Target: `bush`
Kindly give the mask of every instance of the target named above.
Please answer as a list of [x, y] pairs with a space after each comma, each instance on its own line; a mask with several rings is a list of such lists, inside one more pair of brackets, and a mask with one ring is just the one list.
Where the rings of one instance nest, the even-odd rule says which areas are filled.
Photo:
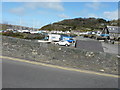
[[28, 34], [23, 38], [26, 39], [44, 39], [45, 36], [41, 34]]
[[18, 37], [22, 37], [24, 36], [20, 33], [13, 33], [12, 31], [8, 31], [1, 34], [5, 36], [7, 36]]
[[32, 34], [26, 33], [22, 33], [16, 32], [18, 33], [14, 33], [11, 31], [7, 31], [9, 32], [2, 33], [2, 35], [7, 36], [9, 36], [23, 39], [44, 39], [45, 36], [41, 34]]
[[78, 35], [76, 34], [70, 34], [70, 37], [76, 37]]

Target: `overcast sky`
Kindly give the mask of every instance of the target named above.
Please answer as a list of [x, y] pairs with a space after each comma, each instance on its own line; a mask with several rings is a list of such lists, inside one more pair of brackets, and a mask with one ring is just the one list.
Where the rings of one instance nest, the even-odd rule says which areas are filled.
[[4, 23], [7, 23], [16, 25], [20, 25], [20, 24], [24, 26], [34, 27], [39, 28], [43, 26], [51, 23], [60, 21], [65, 19], [69, 19], [81, 17], [85, 18], [92, 17], [99, 18], [103, 18], [107, 20], [111, 20], [119, 18], [118, 17], [118, 3], [116, 2], [2, 2], [2, 20], [0, 20], [1, 21]]

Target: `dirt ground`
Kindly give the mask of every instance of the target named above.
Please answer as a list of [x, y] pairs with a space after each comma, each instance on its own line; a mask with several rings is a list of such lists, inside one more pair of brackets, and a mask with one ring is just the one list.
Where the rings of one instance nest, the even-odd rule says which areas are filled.
[[13, 57], [25, 59], [34, 61], [46, 63], [63, 66], [68, 67], [77, 68], [94, 71], [102, 72], [107, 73], [118, 74], [118, 59], [116, 55], [114, 54], [107, 53], [103, 52], [94, 52], [83, 50], [77, 48], [73, 48], [69, 47], [59, 46], [51, 44], [40, 43], [35, 41], [20, 39], [13, 38], [9, 37], [3, 37], [2, 40], [2, 53], [3, 55]]

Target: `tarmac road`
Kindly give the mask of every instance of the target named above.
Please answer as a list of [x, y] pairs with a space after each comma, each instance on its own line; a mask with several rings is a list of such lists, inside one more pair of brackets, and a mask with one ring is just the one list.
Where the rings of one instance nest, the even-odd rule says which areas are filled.
[[39, 65], [32, 64], [24, 62], [14, 61], [13, 61], [9, 59], [3, 59], [2, 64], [2, 87], [5, 88], [118, 88], [118, 78], [103, 76], [92, 74], [85, 73], [73, 71], [71, 71], [55, 68]]

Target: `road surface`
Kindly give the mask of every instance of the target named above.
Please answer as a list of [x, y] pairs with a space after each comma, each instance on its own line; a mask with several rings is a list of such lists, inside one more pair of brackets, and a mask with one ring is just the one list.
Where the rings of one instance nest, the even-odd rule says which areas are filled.
[[3, 59], [2, 68], [3, 72], [2, 70], [2, 87], [5, 88], [118, 88], [118, 78], [112, 77], [103, 76], [92, 74], [83, 73], [81, 72], [71, 71], [55, 68], [39, 65], [32, 64], [24, 62], [14, 61], [13, 61], [9, 59]]

